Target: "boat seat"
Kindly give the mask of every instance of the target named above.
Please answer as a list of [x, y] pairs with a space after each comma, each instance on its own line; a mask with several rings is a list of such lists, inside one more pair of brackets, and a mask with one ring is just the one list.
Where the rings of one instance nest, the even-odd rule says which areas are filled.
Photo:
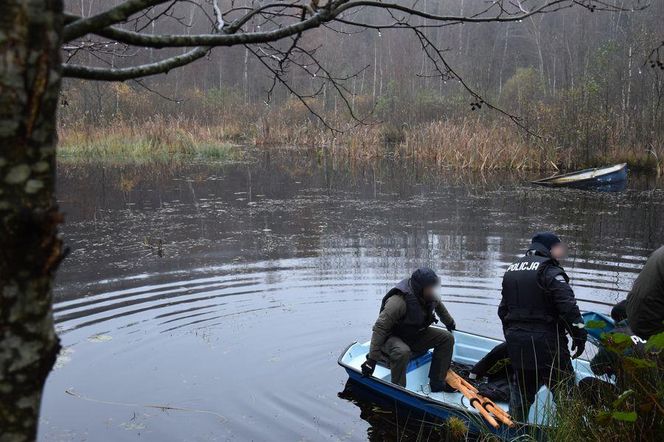
[[[432, 357], [432, 353], [427, 350], [412, 354], [407, 368], [407, 373], [423, 365], [430, 363]], [[390, 367], [389, 358], [387, 354], [383, 353], [383, 357], [381, 360], [377, 361], [377, 365], [380, 365], [389, 369]]]

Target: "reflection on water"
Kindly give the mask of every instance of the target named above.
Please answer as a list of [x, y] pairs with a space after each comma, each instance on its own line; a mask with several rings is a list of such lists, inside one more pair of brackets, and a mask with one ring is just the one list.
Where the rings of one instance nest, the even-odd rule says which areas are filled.
[[44, 400], [40, 440], [367, 440], [390, 440], [395, 430], [339, 396], [347, 379], [336, 363], [337, 356], [350, 341], [367, 339], [383, 292], [417, 266], [430, 265], [443, 276], [443, 296], [459, 327], [492, 336], [502, 334], [496, 316], [501, 275], [536, 229], [554, 229], [571, 243], [571, 257], [566, 263], [582, 308], [603, 310], [625, 295], [648, 253], [664, 242], [664, 192], [646, 180], [632, 180], [630, 190], [615, 194], [536, 188], [525, 184], [525, 177], [439, 176], [406, 167], [378, 166], [360, 171], [342, 168], [316, 157], [275, 158], [265, 155], [253, 164], [222, 166], [191, 165], [173, 170], [87, 165], [61, 167], [58, 190], [68, 221], [63, 231], [72, 252], [60, 271], [56, 293], [56, 319], [65, 349], [49, 379]]
[[367, 440], [371, 442], [411, 442], [431, 441], [442, 442], [468, 440], [483, 440], [481, 435], [468, 433], [466, 424], [457, 418], [457, 424], [449, 428], [448, 421], [413, 409], [383, 396], [364, 386], [349, 379], [337, 397], [348, 401], [356, 406], [361, 418], [369, 424], [365, 435], [358, 435], [357, 440]]

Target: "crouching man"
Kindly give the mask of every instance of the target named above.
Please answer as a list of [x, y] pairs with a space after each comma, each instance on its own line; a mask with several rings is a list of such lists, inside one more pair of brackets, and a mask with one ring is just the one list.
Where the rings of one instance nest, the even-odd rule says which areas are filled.
[[[412, 355], [434, 349], [429, 373], [431, 392], [454, 391], [444, 380], [450, 365], [454, 346], [454, 338], [451, 332], [455, 329], [455, 322], [437, 295], [437, 290], [440, 285], [440, 280], [434, 271], [428, 268], [422, 268], [417, 270], [408, 278], [401, 281], [385, 295], [382, 301], [379, 317], [374, 325], [369, 354], [362, 366], [363, 375], [369, 376], [373, 374], [377, 361], [387, 358], [390, 366], [392, 383], [405, 387], [407, 366]], [[445, 325], [448, 331], [430, 325], [437, 322], [434, 312]]]

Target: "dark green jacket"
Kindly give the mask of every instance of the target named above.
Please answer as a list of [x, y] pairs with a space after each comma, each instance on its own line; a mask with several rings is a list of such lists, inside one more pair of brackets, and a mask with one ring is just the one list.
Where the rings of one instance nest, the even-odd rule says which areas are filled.
[[[381, 349], [386, 340], [391, 336], [393, 328], [403, 319], [407, 311], [407, 305], [403, 296], [395, 295], [389, 298], [379, 316], [373, 327], [369, 356], [370, 359], [378, 360], [382, 359]], [[454, 320], [442, 302], [436, 302], [435, 309], [436, 314], [446, 326], [454, 326]]]
[[628, 321], [633, 332], [641, 338], [646, 339], [653, 335], [664, 331], [664, 245], [654, 252], [649, 258], [636, 280], [627, 298], [628, 303], [627, 308]]

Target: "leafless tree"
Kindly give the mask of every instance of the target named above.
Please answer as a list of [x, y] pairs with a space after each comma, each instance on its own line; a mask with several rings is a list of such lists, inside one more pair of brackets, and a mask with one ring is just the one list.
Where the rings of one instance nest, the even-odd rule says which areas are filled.
[[[272, 75], [274, 84], [281, 84], [306, 104], [307, 95], [296, 90], [288, 81], [288, 70], [300, 70], [320, 78], [343, 97], [348, 97], [347, 76], [338, 76], [316, 59], [316, 48], [309, 45], [308, 38], [316, 30], [344, 33], [339, 26], [362, 29], [396, 29], [412, 33], [417, 39], [434, 76], [462, 80], [445, 60], [443, 49], [436, 46], [428, 33], [431, 29], [464, 24], [515, 22], [573, 7], [587, 11], [630, 11], [648, 6], [644, 1], [580, 0], [498, 0], [476, 3], [476, 10], [464, 15], [444, 15], [427, 12], [417, 1], [407, 2], [368, 0], [265, 0], [250, 0], [241, 4], [235, 0], [130, 0], [118, 1], [110, 8], [84, 17], [82, 3], [77, 15], [71, 6], [66, 13], [62, 0], [3, 0], [0, 4], [0, 174], [0, 207], [2, 248], [0, 256], [0, 441], [32, 441], [36, 436], [42, 388], [60, 347], [53, 325], [52, 302], [53, 275], [65, 254], [57, 226], [63, 221], [55, 200], [56, 157], [56, 113], [62, 77], [109, 81], [139, 80], [144, 77], [165, 73], [205, 57], [214, 48], [244, 46]], [[131, 56], [145, 47], [155, 56], [166, 53], [161, 59], [144, 62]], [[169, 22], [186, 32], [151, 33], [160, 22]], [[194, 23], [193, 13], [188, 17], [177, 10], [183, 4], [205, 18], [205, 23]], [[486, 105], [480, 96], [467, 86], [476, 108]], [[121, 68], [111, 62], [118, 59], [123, 61]]]

